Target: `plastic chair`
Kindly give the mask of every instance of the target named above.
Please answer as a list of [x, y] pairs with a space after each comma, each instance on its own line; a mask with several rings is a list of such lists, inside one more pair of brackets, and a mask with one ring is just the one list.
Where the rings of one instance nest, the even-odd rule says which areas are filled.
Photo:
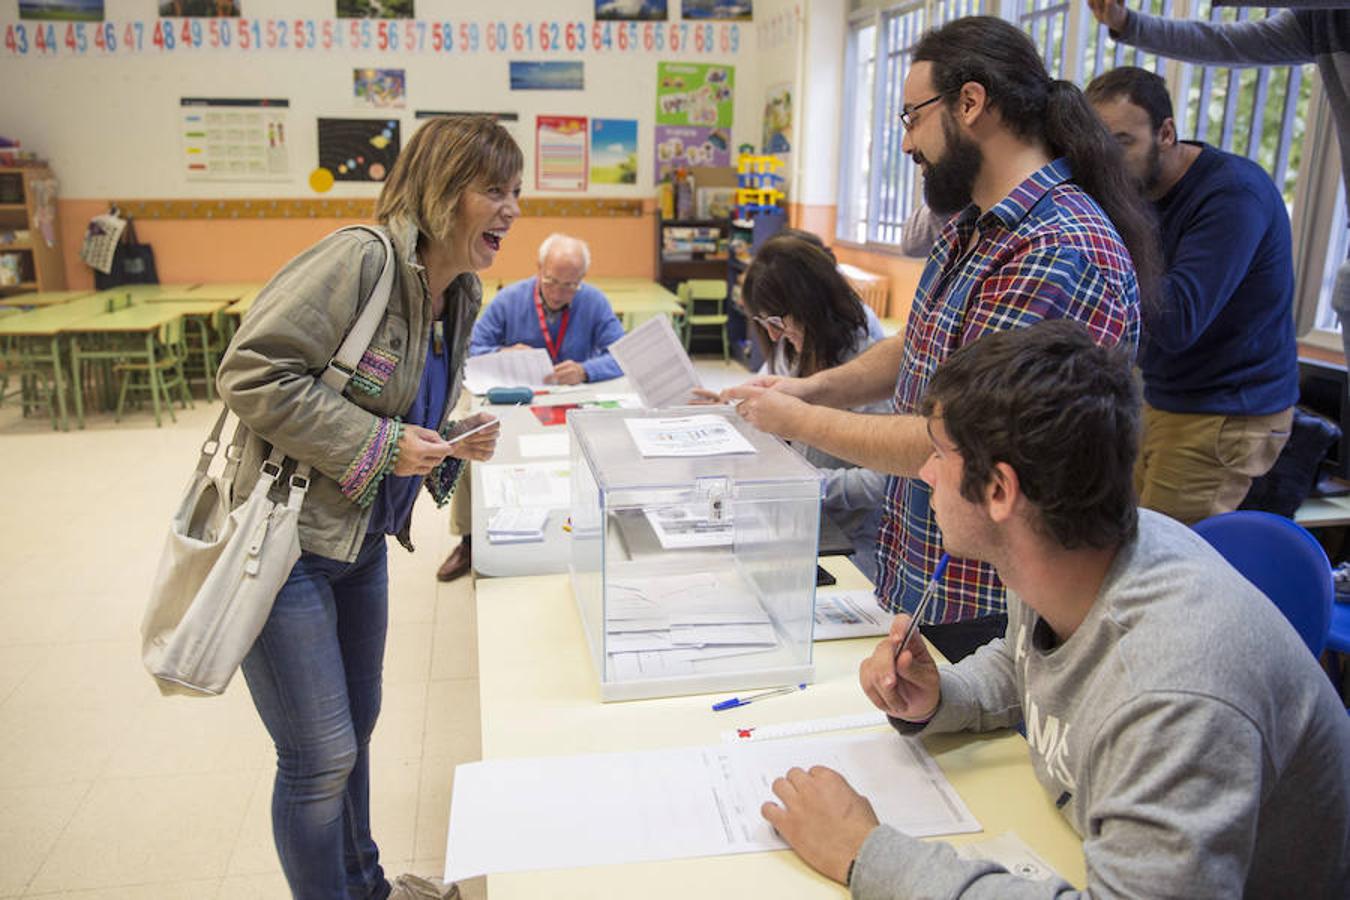
[[1193, 529], [1209, 543], [1241, 574], [1272, 600], [1291, 623], [1315, 657], [1319, 657], [1327, 641], [1331, 621], [1334, 591], [1330, 563], [1322, 547], [1312, 535], [1290, 519], [1260, 511], [1243, 510], [1214, 516], [1196, 524]]
[[[143, 354], [128, 353], [129, 358], [115, 363], [113, 372], [122, 376], [115, 418], [120, 423], [128, 391], [143, 391], [151, 394], [157, 427], [161, 425], [160, 407], [161, 397], [172, 421], [176, 422], [169, 388], [179, 388], [180, 401], [185, 409], [193, 404], [183, 366], [188, 353], [184, 337], [184, 323], [181, 316], [161, 327], [152, 358], [150, 350]], [[143, 382], [137, 379], [137, 374], [146, 376]]]
[[[684, 317], [683, 340], [686, 351], [690, 348], [693, 327], [720, 326], [724, 361], [729, 359], [728, 317], [724, 307], [728, 292], [726, 281], [715, 279], [693, 279], [677, 285], [677, 299], [685, 308]], [[708, 304], [712, 304], [712, 312], [706, 312]], [[699, 303], [704, 304], [704, 311], [700, 312]]]

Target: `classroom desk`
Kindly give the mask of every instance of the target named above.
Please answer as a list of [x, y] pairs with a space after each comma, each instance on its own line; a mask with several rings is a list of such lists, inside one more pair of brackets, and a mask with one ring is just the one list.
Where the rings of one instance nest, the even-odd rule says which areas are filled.
[[52, 306], [62, 305], [72, 300], [91, 295], [94, 291], [86, 290], [32, 292], [7, 296], [0, 300], [0, 308], [26, 309], [31, 308], [44, 308]]
[[188, 292], [190, 299], [225, 300], [233, 303], [248, 295], [256, 295], [263, 285], [257, 282], [242, 282], [240, 283], [208, 283], [197, 285]]
[[[877, 638], [815, 643], [816, 680], [807, 690], [731, 712], [712, 713], [710, 703], [731, 693], [604, 704], [566, 575], [480, 580], [476, 586], [481, 729], [483, 759], [642, 750], [720, 743], [722, 732], [738, 726], [773, 724], [872, 711], [857, 682], [857, 667]], [[846, 890], [816, 874], [789, 851], [494, 875], [488, 877], [488, 896], [494, 900], [629, 897], [655, 898], [844, 897]], [[1086, 881], [1081, 842], [1034, 778], [1025, 741], [1012, 731], [983, 735], [948, 735], [925, 739], [925, 743], [984, 829], [984, 833], [951, 837], [953, 844], [1013, 831], [1069, 881], [1081, 887]], [[846, 588], [867, 584], [850, 562], [832, 558], [822, 561]]]
[[[96, 295], [73, 299], [62, 304], [6, 317], [0, 320], [0, 339], [18, 346], [22, 352], [35, 358], [49, 360], [52, 367], [58, 414], [53, 417], [55, 426], [67, 431], [69, 427], [65, 395], [67, 375], [63, 366], [61, 350], [62, 335], [74, 327], [101, 314], [105, 300]], [[76, 385], [76, 403], [80, 404], [78, 387], [80, 383], [77, 378], [70, 383]]]
[[[569, 536], [561, 529], [571, 509], [551, 509], [545, 528], [545, 540], [541, 543], [494, 545], [487, 540], [487, 524], [490, 514], [484, 503], [485, 497], [482, 480], [483, 463], [469, 466], [472, 482], [472, 511], [474, 568], [479, 576], [498, 577], [558, 573], [567, 571], [570, 560]], [[527, 406], [475, 406], [474, 411], [481, 409], [497, 416], [501, 420], [502, 428], [495, 455], [489, 464], [513, 464], [548, 461], [541, 457], [526, 458], [520, 454], [519, 435], [567, 433], [566, 425], [543, 426]], [[593, 400], [598, 393], [620, 393], [628, 390], [627, 380], [622, 378], [588, 385], [559, 393], [536, 396], [531, 405], [558, 405]]]
[[108, 292], [119, 293], [128, 296], [135, 302], [152, 302], [161, 297], [181, 297], [197, 285], [194, 283], [179, 283], [177, 284], [139, 284], [123, 285], [108, 289]]
[[1323, 527], [1350, 525], [1350, 495], [1329, 497], [1315, 497], [1306, 499], [1298, 508], [1294, 518], [1297, 523], [1308, 529]]
[[[156, 353], [156, 335], [161, 328], [181, 318], [209, 319], [222, 311], [229, 303], [223, 300], [198, 300], [171, 302], [153, 302], [146, 300], [111, 312], [106, 312], [83, 321], [68, 329], [71, 334], [71, 359], [73, 383], [78, 386], [82, 384], [81, 366], [84, 361], [95, 359], [113, 360], [126, 356], [129, 349], [139, 354], [142, 350], [137, 344], [143, 344], [143, 353], [153, 367]], [[76, 389], [75, 394], [76, 415], [78, 427], [84, 427], [82, 390]], [[160, 420], [160, 399], [157, 392], [152, 392], [151, 397], [157, 425]], [[214, 377], [208, 362], [208, 379]]]

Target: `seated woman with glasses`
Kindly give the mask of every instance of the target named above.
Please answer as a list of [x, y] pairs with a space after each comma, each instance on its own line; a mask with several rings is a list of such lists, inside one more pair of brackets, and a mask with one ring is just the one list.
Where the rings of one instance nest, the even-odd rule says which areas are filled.
[[[886, 335], [874, 312], [864, 305], [837, 269], [835, 259], [814, 234], [789, 228], [762, 244], [743, 280], [741, 300], [753, 323], [751, 328], [766, 361], [758, 374], [805, 377], [847, 362]], [[886, 475], [850, 464], [807, 445], [795, 447], [826, 476], [824, 511], [844, 530], [855, 546], [854, 562], [874, 582], [876, 570], [875, 545]], [[883, 402], [856, 409], [860, 412], [889, 413], [889, 404]]]

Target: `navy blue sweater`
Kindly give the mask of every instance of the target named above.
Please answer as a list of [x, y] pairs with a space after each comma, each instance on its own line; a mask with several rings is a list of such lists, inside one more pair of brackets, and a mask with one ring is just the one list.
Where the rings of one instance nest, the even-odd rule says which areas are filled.
[[1139, 357], [1147, 402], [1167, 412], [1265, 416], [1293, 406], [1298, 396], [1297, 352], [1292, 311], [1294, 285], [1290, 222], [1284, 203], [1270, 176], [1252, 161], [1202, 144], [1202, 152], [1174, 187], [1156, 204], [1167, 271], [1158, 303], [1143, 305], [1143, 329]]

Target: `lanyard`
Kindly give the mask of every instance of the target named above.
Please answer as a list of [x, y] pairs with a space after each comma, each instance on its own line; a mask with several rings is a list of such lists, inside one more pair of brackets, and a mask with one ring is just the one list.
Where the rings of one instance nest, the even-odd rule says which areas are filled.
[[556, 364], [565, 337], [570, 315], [570, 305], [563, 310], [556, 343], [549, 333], [541, 295], [540, 283], [537, 279], [534, 298], [539, 324], [546, 349], [551, 360]]

